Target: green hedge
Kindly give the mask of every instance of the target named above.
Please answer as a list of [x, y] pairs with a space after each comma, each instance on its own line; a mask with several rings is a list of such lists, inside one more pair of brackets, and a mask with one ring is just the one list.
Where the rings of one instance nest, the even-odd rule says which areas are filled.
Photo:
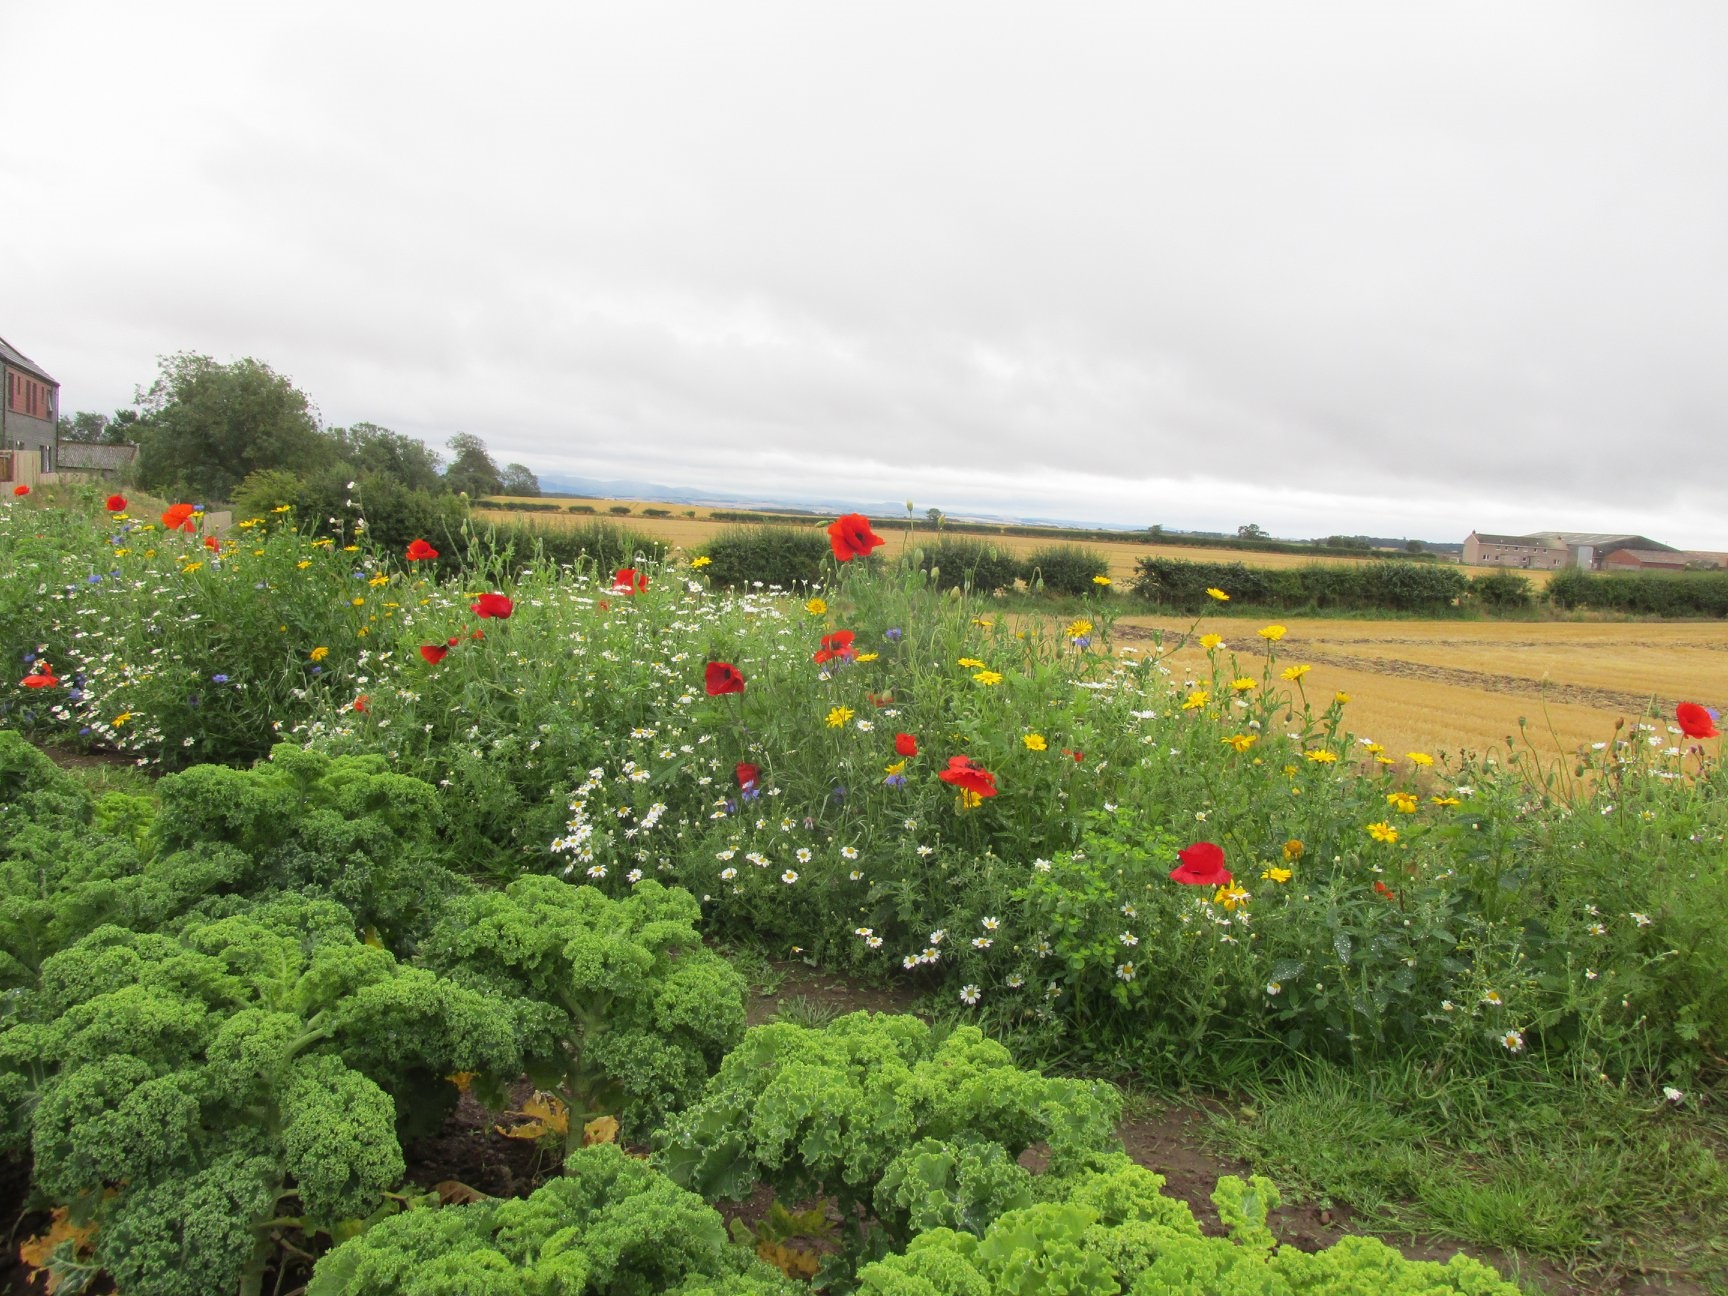
[[1395, 561], [1382, 561], [1276, 569], [1245, 566], [1239, 563], [1200, 563], [1150, 556], [1139, 561], [1133, 593], [1159, 605], [1193, 612], [1212, 604], [1207, 588], [1221, 589], [1235, 603], [1295, 611], [1307, 608], [1441, 612], [1452, 607], [1469, 591], [1469, 580], [1458, 567]]
[[832, 553], [830, 541], [822, 530], [809, 525], [803, 528], [771, 525], [729, 527], [709, 542], [704, 551], [710, 562], [706, 573], [717, 586], [747, 587], [757, 583], [791, 589], [820, 581], [823, 560]]
[[1057, 594], [1079, 597], [1094, 593], [1099, 588], [1094, 578], [1107, 576], [1109, 567], [1108, 559], [1098, 551], [1074, 544], [1062, 544], [1038, 548], [1025, 561], [1025, 577], [1030, 587]]
[[1688, 617], [1728, 617], [1728, 572], [1654, 572], [1594, 574], [1573, 570], [1558, 573], [1548, 584], [1545, 595], [1552, 604], [1565, 609], [1585, 608], [1645, 615]]
[[935, 572], [934, 581], [938, 589], [969, 588], [976, 593], [987, 594], [1012, 589], [1023, 572], [1022, 563], [1013, 554], [978, 539], [942, 536], [922, 546], [919, 565], [922, 570]]

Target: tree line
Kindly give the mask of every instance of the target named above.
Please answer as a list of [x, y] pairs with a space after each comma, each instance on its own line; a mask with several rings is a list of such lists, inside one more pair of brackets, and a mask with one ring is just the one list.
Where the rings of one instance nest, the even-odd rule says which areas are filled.
[[161, 358], [159, 373], [149, 386], [135, 391], [134, 406], [108, 415], [84, 410], [59, 419], [60, 441], [105, 444], [137, 443], [139, 450], [131, 480], [141, 491], [208, 503], [257, 504], [269, 498], [292, 504], [299, 495], [326, 496], [336, 483], [373, 481], [427, 496], [540, 495], [536, 474], [519, 462], [498, 466], [480, 436], [460, 431], [448, 440], [449, 459], [419, 440], [367, 421], [344, 427], [324, 427], [310, 398], [264, 362], [248, 357], [225, 364], [189, 351]]

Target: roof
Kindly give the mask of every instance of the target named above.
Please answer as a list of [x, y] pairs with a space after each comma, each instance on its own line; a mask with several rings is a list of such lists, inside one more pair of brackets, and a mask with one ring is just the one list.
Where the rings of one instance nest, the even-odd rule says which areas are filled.
[[1477, 532], [1474, 537], [1481, 543], [1496, 545], [1514, 545], [1524, 547], [1535, 545], [1543, 547], [1561, 547], [1551, 542], [1551, 537], [1544, 535], [1534, 535], [1512, 536]]
[[37, 364], [11, 346], [4, 338], [0, 338], [0, 359], [10, 366], [24, 370], [50, 384], [58, 386], [58, 383]]
[[1586, 545], [1599, 549], [1616, 548], [1620, 549], [1635, 548], [1642, 551], [1677, 552], [1670, 547], [1644, 536], [1621, 533], [1542, 533], [1544, 538], [1569, 548]]
[[1658, 564], [1685, 565], [1688, 559], [1686, 555], [1670, 549], [1659, 550], [1627, 548], [1616, 549], [1608, 558], [1630, 558], [1645, 564]]

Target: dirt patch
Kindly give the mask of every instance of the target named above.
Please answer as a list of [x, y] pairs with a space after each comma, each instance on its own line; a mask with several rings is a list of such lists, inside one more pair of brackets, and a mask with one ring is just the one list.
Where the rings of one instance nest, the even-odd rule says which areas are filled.
[[777, 982], [772, 989], [753, 993], [746, 1005], [747, 1024], [753, 1027], [772, 1020], [791, 1004], [800, 1000], [825, 1017], [860, 1011], [902, 1013], [910, 1011], [919, 996], [916, 991], [906, 987], [876, 988], [860, 985], [840, 976], [795, 960], [776, 960], [771, 963]]

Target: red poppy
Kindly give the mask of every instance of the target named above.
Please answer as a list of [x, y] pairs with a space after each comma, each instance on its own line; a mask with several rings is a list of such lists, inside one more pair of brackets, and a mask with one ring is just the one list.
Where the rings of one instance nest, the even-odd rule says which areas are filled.
[[418, 651], [426, 662], [433, 665], [440, 663], [448, 654], [449, 648], [442, 645], [422, 645]]
[[917, 741], [914, 735], [904, 733], [897, 733], [895, 737], [895, 752], [902, 757], [915, 757], [918, 753]]
[[368, 710], [368, 702], [369, 700], [367, 695], [358, 695], [352, 705], [352, 710], [359, 713], [366, 713]]
[[447, 646], [452, 647], [457, 646], [460, 642], [461, 636], [452, 636], [447, 638], [446, 642]]
[[841, 516], [827, 528], [833, 552], [838, 561], [846, 562], [860, 556], [868, 557], [873, 549], [886, 543], [884, 539], [876, 535], [871, 528], [868, 518], [861, 514], [853, 513]]
[[478, 600], [470, 607], [477, 616], [484, 618], [508, 619], [513, 613], [513, 601], [503, 593], [486, 593], [479, 596]]
[[[476, 629], [469, 633], [468, 637], [473, 640], [482, 640], [486, 637], [483, 629]], [[454, 639], [452, 643], [456, 642]]]
[[1190, 885], [1223, 886], [1232, 882], [1232, 875], [1224, 866], [1225, 855], [1221, 846], [1208, 842], [1198, 842], [1177, 853], [1182, 863], [1168, 875], [1173, 881]]
[[1396, 892], [1390, 888], [1382, 881], [1376, 880], [1374, 884], [1374, 889], [1377, 894], [1383, 898], [1389, 900], [1394, 900], [1396, 897]]
[[880, 707], [891, 704], [894, 700], [892, 692], [881, 694], [867, 694], [869, 701], [875, 706]]
[[205, 547], [212, 551], [219, 551], [220, 543], [216, 537], [212, 536], [206, 536], [203, 542]]
[[754, 764], [746, 762], [739, 762], [736, 767], [735, 772], [738, 783], [741, 789], [748, 791], [756, 785], [759, 779], [760, 773], [759, 767]]
[[61, 682], [54, 674], [51, 664], [44, 663], [39, 673], [35, 673], [25, 676], [20, 682], [23, 687], [34, 689], [50, 688], [58, 686]]
[[1683, 702], [1676, 707], [1676, 719], [1684, 734], [1689, 737], [1702, 739], [1721, 736], [1714, 724], [1715, 717], [1710, 710], [1699, 704], [1687, 702]]
[[612, 592], [630, 595], [645, 591], [648, 587], [648, 578], [645, 574], [639, 573], [632, 567], [619, 568], [615, 573], [612, 588]]
[[416, 538], [406, 547], [405, 556], [410, 561], [422, 561], [433, 560], [439, 558], [439, 552], [422, 538]]
[[607, 600], [602, 599], [597, 601], [597, 609], [600, 611], [609, 611], [610, 604]]
[[13, 487], [13, 495], [20, 497], [27, 496], [30, 492], [30, 487], [26, 484], [21, 483]]
[[1084, 761], [1084, 753], [1078, 750], [1062, 749], [1062, 755], [1069, 756], [1078, 764]]
[[852, 660], [855, 654], [853, 644], [855, 637], [854, 631], [840, 630], [822, 637], [820, 650], [813, 655], [813, 660], [819, 664], [835, 659], [846, 661]]
[[743, 692], [745, 688], [745, 678], [731, 663], [721, 662], [708, 662], [705, 671], [705, 688], [709, 696], [716, 696]]
[[105, 506], [108, 512], [115, 513], [123, 512], [127, 506], [127, 499], [121, 494], [112, 494], [106, 499]]
[[939, 779], [981, 797], [991, 797], [997, 794], [994, 774], [975, 764], [967, 756], [950, 757], [948, 768], [938, 773]]
[[181, 503], [170, 506], [161, 516], [161, 523], [166, 530], [173, 530], [180, 529], [191, 530], [190, 517], [194, 510], [193, 505]]

